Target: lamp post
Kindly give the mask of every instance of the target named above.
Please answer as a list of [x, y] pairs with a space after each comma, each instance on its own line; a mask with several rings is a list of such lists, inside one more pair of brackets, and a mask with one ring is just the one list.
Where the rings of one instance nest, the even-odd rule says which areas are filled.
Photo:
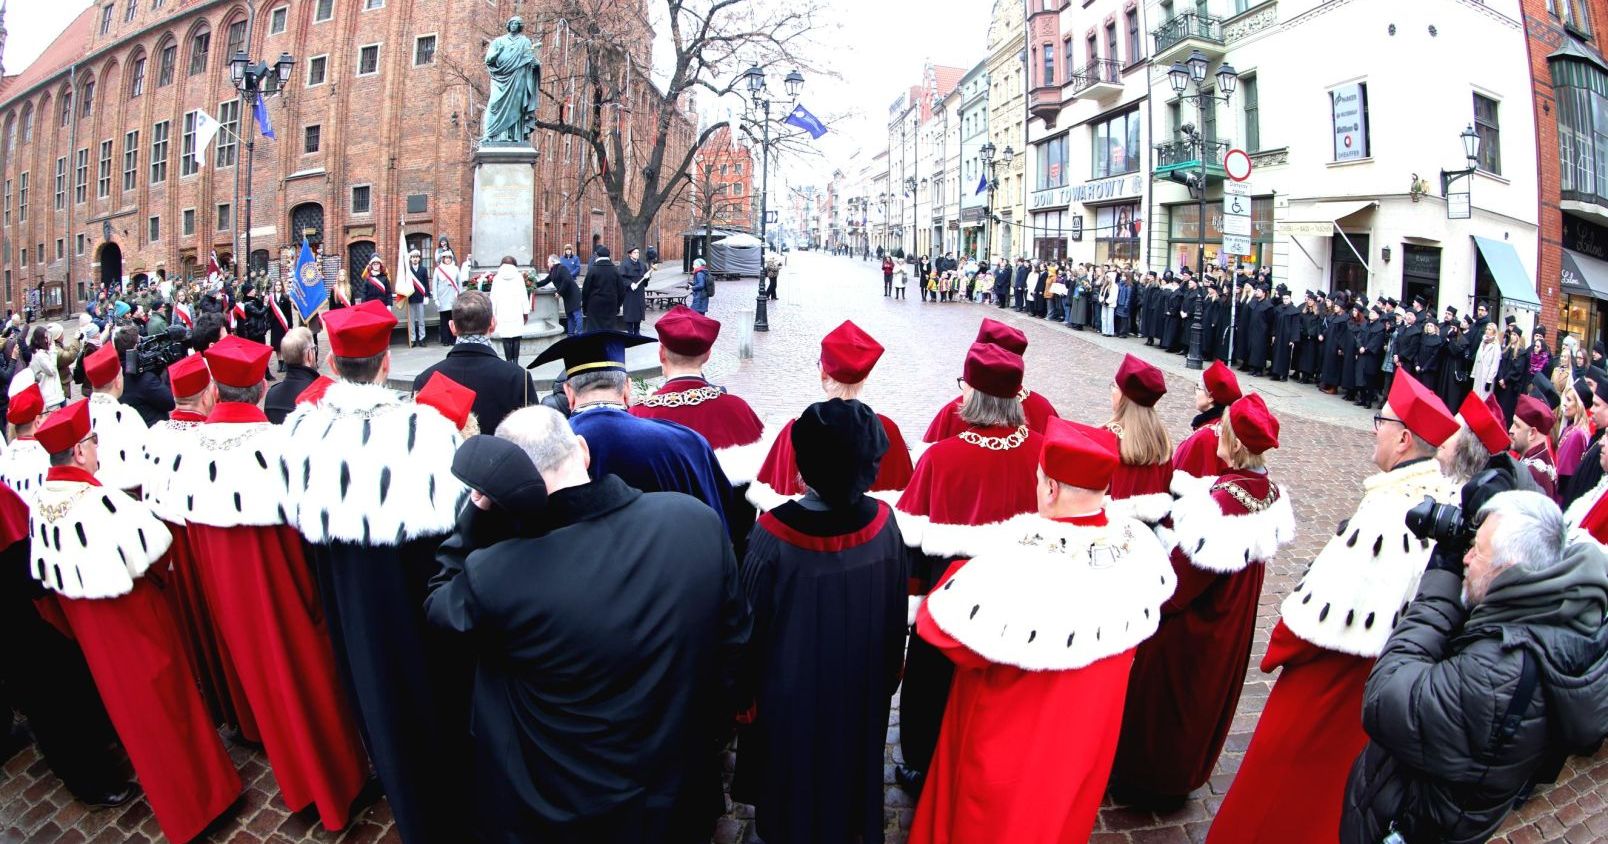
[[[992, 246], [991, 238], [993, 217], [992, 208], [995, 191], [997, 187], [996, 169], [999, 162], [995, 161], [996, 147], [991, 141], [986, 141], [979, 151], [979, 157], [987, 172], [987, 203], [985, 209], [984, 246], [985, 250], [984, 261], [991, 260], [993, 256], [988, 254]], [[1002, 154], [1002, 162], [1009, 167], [1014, 158], [1015, 152], [1011, 146], [1007, 145]]]
[[[760, 228], [761, 250], [761, 266], [756, 303], [754, 331], [769, 331], [767, 307], [765, 268], [766, 251], [768, 247], [767, 231], [768, 225], [768, 159], [771, 142], [769, 129], [771, 121], [770, 110], [773, 101], [767, 92], [765, 71], [756, 64], [744, 71], [743, 78], [752, 102], [760, 113], [759, 121], [762, 125], [762, 179]], [[804, 82], [802, 74], [795, 69], [789, 72], [784, 79], [785, 90], [789, 101], [795, 100]]]
[[[1222, 63], [1216, 73], [1217, 89], [1221, 95], [1205, 90], [1209, 60], [1201, 50], [1195, 48], [1184, 63], [1174, 62], [1168, 73], [1170, 83], [1179, 100], [1193, 102], [1197, 110], [1197, 127], [1186, 126], [1181, 128], [1197, 152], [1198, 174], [1188, 174], [1183, 181], [1198, 201], [1196, 278], [1203, 280], [1206, 218], [1206, 192], [1208, 176], [1208, 146], [1211, 141], [1204, 134], [1206, 104], [1220, 102], [1228, 104], [1237, 85], [1238, 73], [1229, 63]], [[1202, 319], [1200, 302], [1192, 304], [1193, 312], [1186, 368], [1199, 369], [1203, 368], [1202, 341]], [[1195, 89], [1193, 94], [1184, 93], [1191, 83]], [[1233, 296], [1231, 286], [1231, 301], [1237, 301], [1237, 296]], [[1198, 285], [1195, 296], [1200, 297]], [[1232, 333], [1232, 314], [1229, 322]]]
[[[246, 113], [255, 116], [254, 104], [257, 96], [271, 96], [280, 92], [289, 81], [295, 60], [288, 52], [283, 52], [272, 67], [264, 62], [251, 63], [244, 51], [237, 51], [229, 63], [231, 81], [237, 91], [241, 124], [247, 127], [237, 141], [244, 144], [246, 163], [245, 174], [246, 188], [244, 211], [244, 244], [246, 274], [249, 279], [252, 251], [251, 232], [254, 150], [255, 131], [251, 124], [246, 122]], [[240, 171], [237, 166], [234, 200], [234, 208], [241, 208]], [[237, 269], [240, 265], [239, 241], [237, 237], [235, 258]]]
[[1481, 141], [1473, 126], [1469, 125], [1459, 136], [1464, 149], [1468, 166], [1464, 169], [1450, 171], [1441, 169], [1442, 197], [1447, 195], [1450, 185], [1460, 179], [1470, 177], [1476, 172], [1478, 165], [1478, 157]]
[[[904, 184], [905, 193], [910, 199], [909, 203], [912, 213], [912, 225], [910, 231], [913, 239], [916, 222], [916, 209], [915, 192], [918, 184], [915, 176], [905, 178]], [[913, 242], [906, 245], [904, 238], [904, 232], [901, 231], [901, 245], [905, 251], [907, 260], [915, 260], [915, 247]], [[903, 227], [903, 221], [901, 216], [901, 230]]]

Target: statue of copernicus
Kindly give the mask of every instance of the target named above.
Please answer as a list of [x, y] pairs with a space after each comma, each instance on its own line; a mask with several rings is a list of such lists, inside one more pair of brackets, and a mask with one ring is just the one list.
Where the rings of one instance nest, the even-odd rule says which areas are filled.
[[490, 92], [485, 111], [481, 144], [521, 144], [526, 142], [535, 127], [541, 67], [539, 52], [540, 42], [534, 43], [523, 34], [524, 24], [520, 17], [514, 16], [506, 24], [507, 33], [489, 44], [485, 59], [491, 82]]

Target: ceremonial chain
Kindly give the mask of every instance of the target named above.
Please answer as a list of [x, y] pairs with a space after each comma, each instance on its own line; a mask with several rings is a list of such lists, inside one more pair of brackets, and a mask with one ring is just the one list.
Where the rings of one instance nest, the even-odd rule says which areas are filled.
[[597, 407], [615, 408], [624, 411], [628, 410], [626, 405], [619, 402], [601, 400], [599, 401], [589, 402], [574, 409], [573, 413], [580, 413]]
[[1270, 483], [1268, 494], [1264, 499], [1253, 496], [1238, 485], [1230, 481], [1226, 481], [1212, 485], [1211, 492], [1226, 491], [1251, 513], [1261, 512], [1271, 506], [1276, 500], [1278, 496], [1277, 488]]
[[671, 408], [696, 406], [707, 401], [715, 400], [724, 394], [724, 389], [714, 386], [706, 386], [698, 388], [676, 392], [651, 395], [641, 401], [642, 406]]
[[1050, 554], [1063, 554], [1082, 553], [1092, 565], [1103, 566], [1113, 564], [1128, 554], [1133, 540], [1133, 529], [1131, 524], [1125, 527], [1120, 541], [1114, 544], [1110, 542], [1108, 530], [1104, 529], [1100, 530], [1098, 536], [1085, 544], [1081, 542], [1076, 546], [1070, 546], [1064, 536], [1045, 537], [1041, 534], [1035, 533], [1024, 537], [1018, 541], [1019, 546], [1042, 547]]
[[212, 451], [222, 451], [231, 450], [260, 434], [265, 430], [271, 427], [271, 423], [262, 422], [243, 425], [238, 426], [239, 430], [229, 436], [221, 438], [214, 436], [212, 432], [204, 431], [198, 434], [198, 441], [205, 450]]
[[1013, 433], [1005, 437], [985, 437], [973, 431], [965, 431], [958, 435], [964, 441], [988, 450], [1001, 451], [1013, 449], [1023, 444], [1029, 435], [1029, 430], [1026, 425], [1017, 427]]
[[53, 523], [65, 516], [81, 498], [85, 496], [92, 487], [85, 485], [62, 501], [48, 503], [40, 499], [35, 501], [41, 515], [46, 523]]

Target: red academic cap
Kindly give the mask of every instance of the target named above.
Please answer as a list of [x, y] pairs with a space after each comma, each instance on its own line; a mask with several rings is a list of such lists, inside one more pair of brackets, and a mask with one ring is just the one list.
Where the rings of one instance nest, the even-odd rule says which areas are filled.
[[473, 391], [440, 372], [435, 372], [415, 396], [415, 403], [433, 407], [461, 430], [467, 423], [476, 395]]
[[[1464, 399], [1458, 413], [1468, 425], [1470, 430], [1491, 454], [1499, 454], [1505, 452], [1510, 444], [1510, 438], [1500, 422], [1500, 416], [1494, 415], [1492, 409], [1474, 393], [1470, 392]], [[1499, 404], [1494, 414], [1500, 414]]]
[[272, 351], [271, 347], [230, 334], [210, 347], [204, 352], [206, 361], [218, 383], [232, 387], [251, 387], [263, 381]]
[[1494, 391], [1486, 395], [1484, 403], [1496, 420], [1500, 423], [1505, 423], [1506, 415]]
[[84, 373], [91, 387], [98, 389], [111, 383], [122, 367], [114, 344], [109, 337], [96, 351], [84, 359]]
[[1110, 431], [1059, 418], [1047, 420], [1039, 463], [1046, 476], [1059, 482], [1084, 489], [1103, 490], [1108, 488], [1113, 474], [1120, 461], [1117, 440]]
[[682, 305], [676, 305], [653, 325], [660, 342], [670, 352], [685, 356], [698, 356], [708, 352], [718, 335], [721, 323]]
[[203, 355], [189, 355], [169, 365], [167, 371], [172, 392], [175, 397], [188, 397], [198, 394], [212, 382], [206, 359]]
[[44, 404], [41, 390], [36, 383], [30, 383], [24, 388], [10, 397], [7, 409], [7, 420], [14, 425], [20, 426], [30, 423], [36, 419], [43, 410]]
[[1250, 453], [1259, 454], [1278, 447], [1279, 421], [1271, 412], [1260, 395], [1253, 393], [1232, 402], [1227, 411], [1229, 423], [1234, 434]]
[[1541, 432], [1545, 436], [1550, 437], [1556, 418], [1551, 408], [1547, 406], [1545, 402], [1530, 395], [1521, 395], [1518, 400], [1515, 410], [1515, 417]]
[[1409, 431], [1437, 447], [1444, 443], [1460, 427], [1439, 398], [1408, 373], [1398, 370], [1395, 375], [1387, 403]]
[[978, 342], [969, 347], [964, 366], [963, 381], [982, 393], [1001, 398], [1014, 398], [1018, 396], [1022, 385], [1024, 366], [1022, 358], [1009, 350], [993, 344]]
[[1025, 354], [1028, 345], [1028, 341], [1024, 332], [991, 318], [984, 318], [975, 341], [982, 343], [988, 343], [1002, 347], [1020, 356]]
[[1128, 353], [1124, 359], [1115, 377], [1115, 382], [1122, 394], [1136, 403], [1148, 407], [1153, 407], [1166, 392], [1164, 375], [1160, 369]]
[[35, 432], [35, 438], [48, 453], [55, 454], [68, 451], [91, 434], [91, 422], [87, 399], [79, 399], [51, 415]]
[[1236, 376], [1231, 369], [1220, 360], [1214, 360], [1210, 366], [1204, 370], [1202, 377], [1204, 390], [1212, 399], [1215, 404], [1226, 406], [1238, 401], [1243, 395]]
[[839, 383], [850, 384], [859, 383], [865, 380], [884, 351], [884, 347], [851, 321], [845, 321], [822, 339], [821, 347], [821, 365], [827, 375]]
[[388, 350], [392, 329], [398, 324], [395, 316], [375, 299], [362, 305], [325, 312], [322, 317], [324, 326], [328, 333], [332, 352], [338, 357], [353, 358], [370, 358]]

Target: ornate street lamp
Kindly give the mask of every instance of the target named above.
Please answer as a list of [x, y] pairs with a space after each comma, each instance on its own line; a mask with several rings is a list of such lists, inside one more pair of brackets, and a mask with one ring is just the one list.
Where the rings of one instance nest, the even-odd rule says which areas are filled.
[[[253, 65], [244, 51], [237, 51], [228, 63], [231, 83], [237, 89], [238, 113], [243, 116], [242, 124], [247, 128], [235, 138], [245, 146], [246, 163], [245, 174], [246, 190], [244, 208], [244, 251], [248, 276], [251, 267], [252, 185], [255, 131], [246, 121], [255, 116], [255, 101], [258, 96], [272, 96], [281, 92], [289, 81], [296, 60], [287, 52], [283, 52], [272, 66], [262, 61]], [[241, 208], [240, 169], [236, 168], [234, 208]], [[238, 266], [241, 252], [237, 233], [236, 261]]]
[[[768, 243], [768, 158], [772, 143], [770, 132], [772, 100], [765, 95], [766, 79], [764, 71], [758, 64], [753, 64], [741, 75], [754, 105], [761, 115], [758, 119], [761, 124], [762, 168], [761, 214], [759, 226], [761, 245], [761, 267], [756, 304], [754, 331], [769, 331], [766, 293], [765, 260]], [[790, 101], [796, 98], [805, 81], [804, 76], [795, 69], [784, 78], [784, 87]]]

